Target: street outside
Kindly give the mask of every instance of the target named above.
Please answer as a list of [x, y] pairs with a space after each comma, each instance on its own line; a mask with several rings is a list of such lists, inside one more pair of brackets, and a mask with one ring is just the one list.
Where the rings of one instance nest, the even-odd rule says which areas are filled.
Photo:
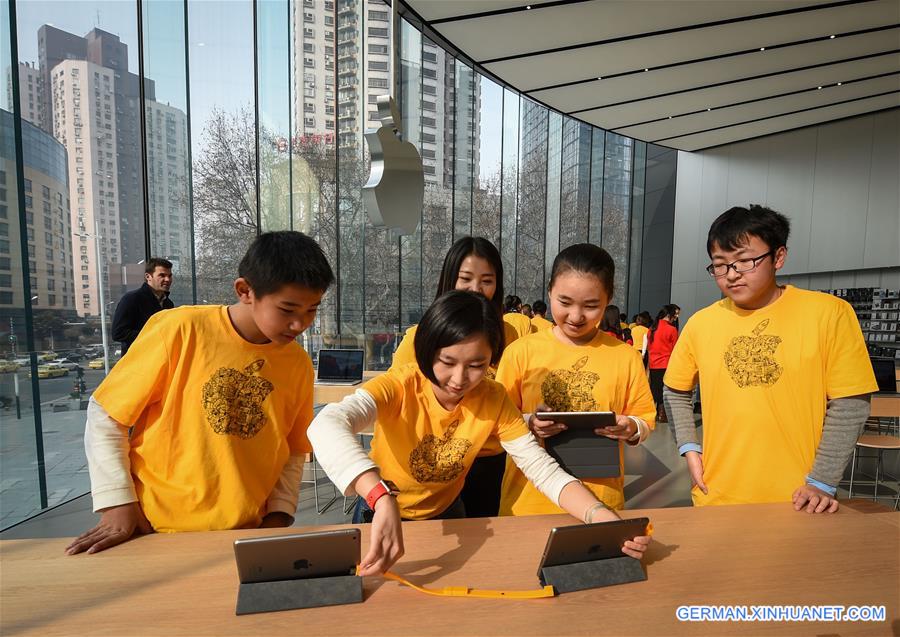
[[[0, 374], [0, 401], [4, 405], [0, 410], [0, 529], [6, 528], [41, 511], [33, 409], [32, 384], [25, 368], [18, 371]], [[39, 379], [41, 424], [47, 482], [48, 506], [53, 506], [89, 491], [90, 486], [83, 445], [85, 411], [80, 410], [81, 402], [70, 397], [76, 377], [74, 371], [64, 377]], [[103, 370], [84, 369], [84, 378], [87, 391], [84, 395], [85, 400], [105, 376]], [[15, 385], [15, 375], [18, 375], [19, 403], [17, 416]]]

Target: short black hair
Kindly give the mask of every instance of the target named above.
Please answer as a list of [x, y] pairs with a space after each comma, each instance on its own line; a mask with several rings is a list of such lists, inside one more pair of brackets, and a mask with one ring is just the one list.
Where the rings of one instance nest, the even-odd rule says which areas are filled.
[[534, 312], [542, 315], [546, 313], [547, 309], [547, 306], [545, 302], [541, 300], [537, 300], [532, 303], [532, 308]]
[[154, 275], [156, 267], [160, 267], [171, 270], [173, 266], [172, 262], [164, 258], [156, 257], [152, 257], [145, 262], [145, 274]]
[[504, 312], [518, 312], [522, 306], [522, 302], [521, 298], [516, 295], [507, 295], [504, 299]]
[[570, 246], [561, 251], [554, 259], [549, 284], [551, 290], [557, 277], [565, 272], [572, 271], [588, 274], [592, 274], [598, 278], [604, 287], [607, 294], [611, 299], [614, 293], [614, 284], [615, 264], [608, 252], [599, 246], [589, 243], [583, 243]]
[[462, 263], [468, 256], [475, 256], [486, 260], [495, 272], [495, 292], [490, 302], [495, 306], [497, 313], [502, 313], [502, 303], [504, 292], [503, 281], [504, 277], [502, 260], [499, 252], [492, 242], [485, 238], [481, 237], [464, 236], [455, 241], [446, 254], [439, 278], [435, 300], [447, 292], [455, 289]]
[[504, 345], [504, 332], [502, 319], [492, 304], [482, 295], [467, 291], [451, 290], [434, 301], [426, 311], [416, 330], [414, 341], [414, 347], [417, 364], [424, 375], [433, 383], [438, 383], [433, 370], [435, 359], [440, 349], [451, 346], [475, 334], [483, 333], [491, 348], [491, 365], [498, 364]]
[[776, 250], [781, 247], [786, 247], [790, 231], [790, 221], [786, 216], [769, 208], [754, 204], [750, 204], [749, 208], [733, 207], [721, 214], [710, 226], [707, 242], [707, 252], [710, 257], [713, 249], [717, 244], [721, 249], [731, 251], [747, 243], [750, 236], [756, 236], [768, 246], [769, 250]]
[[334, 274], [322, 249], [311, 237], [296, 231], [277, 231], [260, 234], [252, 243], [238, 266], [238, 276], [245, 279], [257, 298], [273, 293], [285, 285], [295, 284], [316, 291], [325, 292], [334, 280]]

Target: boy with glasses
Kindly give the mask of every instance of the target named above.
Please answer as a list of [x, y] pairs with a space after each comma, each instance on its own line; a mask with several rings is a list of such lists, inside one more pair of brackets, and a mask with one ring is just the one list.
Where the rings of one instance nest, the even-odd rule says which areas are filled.
[[[792, 501], [795, 510], [816, 513], [837, 511], [836, 489], [869, 411], [870, 393], [878, 390], [860, 327], [851, 305], [831, 295], [778, 285], [775, 274], [785, 265], [790, 224], [785, 215], [753, 204], [748, 209], [735, 206], [718, 217], [709, 230], [707, 248], [711, 263], [707, 268], [725, 298], [694, 314], [686, 325], [671, 356], [665, 378], [664, 401], [674, 425], [679, 453], [686, 458], [693, 482], [692, 497], [695, 505]], [[697, 442], [690, 394], [699, 380], [702, 392], [703, 444]]]

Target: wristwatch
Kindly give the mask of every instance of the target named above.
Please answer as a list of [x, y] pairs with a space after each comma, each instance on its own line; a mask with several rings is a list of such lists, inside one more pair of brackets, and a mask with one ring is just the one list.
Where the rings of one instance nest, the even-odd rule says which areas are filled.
[[399, 490], [393, 482], [382, 479], [370, 490], [365, 499], [368, 507], [373, 511], [378, 500], [385, 495], [397, 496], [399, 494]]

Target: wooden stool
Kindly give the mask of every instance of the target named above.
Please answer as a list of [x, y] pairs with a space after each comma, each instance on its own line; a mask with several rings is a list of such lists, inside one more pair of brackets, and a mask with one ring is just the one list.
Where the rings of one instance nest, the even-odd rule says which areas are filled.
[[[853, 490], [859, 448], [877, 449], [877, 460], [874, 486], [873, 501], [877, 501], [877, 491], [882, 478], [883, 454], [885, 450], [900, 450], [900, 437], [889, 435], [881, 435], [865, 434], [860, 436], [854, 448], [848, 497], [853, 498]], [[900, 503], [900, 483], [897, 483], [894, 501], [895, 511]], [[892, 481], [897, 482], [896, 478], [888, 476]]]

